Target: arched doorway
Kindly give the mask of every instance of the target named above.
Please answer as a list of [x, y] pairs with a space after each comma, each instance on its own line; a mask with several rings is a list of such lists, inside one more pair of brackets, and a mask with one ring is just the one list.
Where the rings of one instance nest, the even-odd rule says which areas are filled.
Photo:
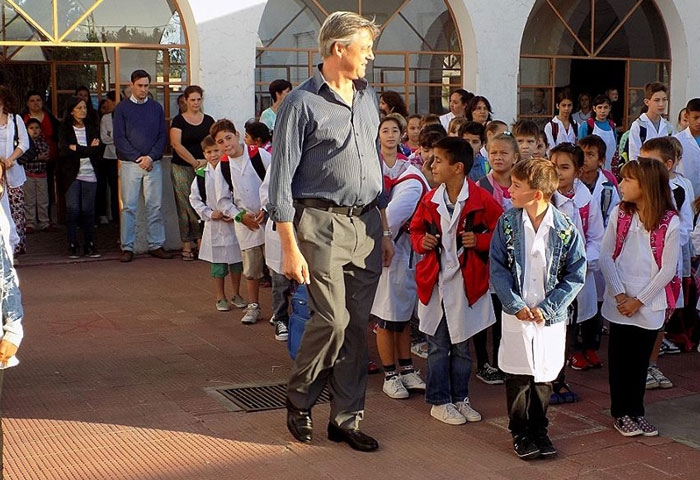
[[137, 68], [144, 68], [152, 74], [152, 95], [165, 106], [166, 117], [170, 117], [170, 111], [177, 113], [176, 102], [177, 92], [189, 81], [189, 55], [186, 31], [180, 20], [180, 13], [175, 0], [152, 0], [145, 9], [143, 0], [0, 0], [2, 27], [0, 35], [0, 68], [4, 81], [21, 100], [29, 89], [47, 92], [48, 107], [59, 115], [66, 96], [71, 95], [77, 85], [85, 85], [90, 89], [95, 103], [110, 89], [122, 89], [128, 85], [130, 72]]
[[258, 32], [258, 49], [256, 57], [256, 109], [258, 113], [269, 106], [268, 83], [277, 78], [284, 78], [296, 85], [309, 77], [320, 60], [317, 49], [318, 30], [328, 13], [340, 10], [354, 11], [381, 24], [381, 35], [375, 42], [375, 59], [367, 72], [367, 77], [377, 90], [394, 90], [403, 94], [410, 111], [416, 113], [440, 112], [446, 109], [450, 90], [462, 86], [462, 51], [458, 30], [448, 3], [443, 0], [389, 0], [378, 2], [368, 2], [360, 0], [268, 0]]
[[669, 85], [671, 58], [668, 36], [662, 16], [653, 0], [538, 0], [532, 10], [522, 38], [519, 83], [519, 118], [528, 118], [542, 124], [553, 116], [556, 94], [567, 87], [576, 96], [583, 91], [595, 95], [612, 87], [619, 91], [619, 100], [614, 107], [615, 121], [625, 128], [639, 115], [643, 97], [643, 87], [647, 82], [660, 81]]

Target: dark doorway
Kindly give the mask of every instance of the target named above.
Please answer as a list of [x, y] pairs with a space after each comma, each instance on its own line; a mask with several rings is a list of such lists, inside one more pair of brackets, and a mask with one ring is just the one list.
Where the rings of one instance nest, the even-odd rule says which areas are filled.
[[[624, 122], [625, 69], [626, 65], [626, 61], [616, 60], [586, 59], [575, 59], [571, 61], [571, 88], [575, 98], [584, 91], [592, 95], [591, 99], [599, 94], [604, 94], [608, 88], [617, 88], [619, 96], [618, 101], [614, 103], [612, 111], [613, 119], [618, 125], [622, 125]], [[579, 107], [575, 105], [575, 110]]]

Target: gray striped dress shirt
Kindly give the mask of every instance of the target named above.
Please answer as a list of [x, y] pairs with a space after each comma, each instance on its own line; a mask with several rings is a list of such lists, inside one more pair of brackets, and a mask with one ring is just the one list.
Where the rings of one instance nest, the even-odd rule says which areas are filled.
[[328, 85], [322, 75], [320, 64], [314, 75], [286, 96], [278, 111], [274, 134], [269, 187], [269, 200], [268, 211], [272, 220], [278, 222], [291, 222], [294, 217], [293, 199], [311, 198], [330, 201], [339, 206], [363, 206], [380, 199], [380, 209], [385, 207], [382, 170], [376, 142], [379, 123], [379, 113], [376, 95], [365, 79], [354, 80], [355, 90], [352, 107], [348, 106]]

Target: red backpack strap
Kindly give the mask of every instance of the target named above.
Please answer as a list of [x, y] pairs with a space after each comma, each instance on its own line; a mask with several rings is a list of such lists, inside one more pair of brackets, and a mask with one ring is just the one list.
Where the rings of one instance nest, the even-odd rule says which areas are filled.
[[580, 208], [579, 209], [579, 215], [581, 219], [584, 235], [584, 237], [587, 236], [589, 225], [590, 206], [590, 202]]
[[631, 225], [632, 215], [625, 212], [621, 209], [618, 209], [618, 219], [614, 251], [612, 257], [614, 261], [620, 254]]
[[557, 139], [559, 130], [559, 126], [558, 123], [557, 123], [552, 120], [550, 121], [551, 131], [552, 137], [555, 144], [557, 143]]
[[593, 134], [593, 130], [595, 126], [595, 119], [592, 117], [588, 117], [587, 122], [588, 127], [589, 131], [588, 130], [588, 135], [592, 135]]
[[[666, 233], [673, 217], [677, 215], [676, 211], [666, 210], [658, 226], [651, 232], [650, 237], [651, 249], [657, 265], [660, 270], [662, 266], [662, 259]], [[667, 302], [667, 306], [665, 320], [667, 321], [675, 310], [677, 301], [680, 295], [681, 285], [680, 278], [675, 274], [671, 281], [665, 287], [665, 293]]]

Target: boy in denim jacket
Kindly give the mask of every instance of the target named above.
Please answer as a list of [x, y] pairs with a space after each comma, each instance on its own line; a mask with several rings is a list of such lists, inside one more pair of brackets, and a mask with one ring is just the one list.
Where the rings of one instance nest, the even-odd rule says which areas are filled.
[[548, 421], [546, 414], [553, 381], [563, 366], [566, 337], [566, 321], [569, 306], [583, 286], [586, 273], [586, 262], [584, 242], [571, 220], [551, 205], [550, 200], [558, 185], [557, 173], [552, 163], [543, 159], [533, 159], [517, 163], [511, 172], [512, 184], [509, 190], [514, 207], [502, 216], [493, 235], [490, 250], [490, 276], [492, 284], [503, 306], [502, 327], [503, 331], [499, 352], [499, 366], [506, 374], [506, 398], [515, 453], [522, 459], [556, 456], [557, 452], [547, 434]]

